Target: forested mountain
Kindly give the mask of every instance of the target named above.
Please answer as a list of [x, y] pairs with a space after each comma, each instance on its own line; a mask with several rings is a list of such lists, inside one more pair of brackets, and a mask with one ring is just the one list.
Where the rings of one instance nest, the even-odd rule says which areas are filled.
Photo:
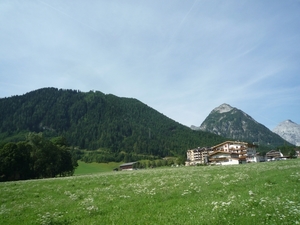
[[91, 91], [86, 93], [75, 90], [65, 90], [53, 88], [43, 88], [20, 96], [16, 96], [0, 99], [0, 141], [4, 142], [11, 141], [21, 141], [27, 132], [43, 132], [43, 135], [47, 137], [64, 136], [67, 140], [68, 144], [74, 147], [93, 150], [101, 148], [113, 153], [127, 152], [128, 153], [152, 155], [163, 157], [173, 155], [184, 155], [187, 149], [193, 148], [199, 146], [210, 146], [224, 141], [224, 138], [204, 131], [194, 131], [187, 127], [176, 122], [137, 100], [130, 98], [123, 98], [97, 91]]
[[267, 147], [268, 146], [272, 148], [285, 145], [286, 141], [284, 140], [278, 135], [269, 130], [268, 128], [254, 120], [253, 118], [241, 110], [238, 109], [227, 104], [223, 104], [213, 110], [207, 117], [198, 129], [216, 134], [232, 139], [250, 142], [254, 142]]

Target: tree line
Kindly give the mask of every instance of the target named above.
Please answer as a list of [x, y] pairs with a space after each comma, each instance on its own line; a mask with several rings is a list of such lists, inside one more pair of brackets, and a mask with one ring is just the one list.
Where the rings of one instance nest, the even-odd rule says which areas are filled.
[[0, 147], [0, 181], [7, 181], [31, 179], [48, 178], [59, 176], [68, 176], [73, 175], [75, 169], [78, 165], [76, 160], [67, 146], [65, 138], [61, 137], [56, 137], [50, 140], [46, 139], [41, 133], [29, 133], [27, 136], [25, 141], [21, 141], [16, 143], [12, 142], [7, 143]]
[[75, 148], [93, 150], [105, 148], [109, 150], [111, 155], [122, 156], [121, 152], [130, 153], [134, 155], [150, 155], [162, 157], [184, 155], [186, 154], [186, 150], [200, 146], [212, 146], [226, 140], [222, 137], [207, 132], [195, 131], [169, 118], [146, 105], [136, 99], [130, 98], [123, 98], [108, 94], [104, 94], [98, 91], [82, 92], [75, 90], [65, 90], [53, 88], [43, 88], [23, 95], [0, 99], [0, 140], [6, 141], [21, 141], [25, 132], [43, 132], [45, 137], [65, 136], [69, 144]]

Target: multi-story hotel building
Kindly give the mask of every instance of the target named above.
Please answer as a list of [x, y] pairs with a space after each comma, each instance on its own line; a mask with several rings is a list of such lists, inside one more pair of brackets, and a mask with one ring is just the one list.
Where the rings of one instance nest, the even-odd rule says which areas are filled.
[[[219, 162], [222, 162], [222, 158], [224, 158], [224, 162], [232, 161], [231, 157], [239, 163], [248, 162], [257, 162], [256, 145], [251, 144], [244, 142], [230, 141], [226, 141], [210, 148], [200, 148], [192, 149], [187, 151], [187, 158], [186, 165], [194, 165], [207, 163], [211, 162], [215, 162], [217, 156]], [[219, 155], [223, 155], [220, 159]]]
[[204, 164], [208, 162], [208, 157], [210, 153], [212, 153], [211, 149], [209, 148], [201, 147], [203, 148], [197, 147], [199, 148], [188, 150], [187, 153], [187, 157], [186, 166], [201, 164]]

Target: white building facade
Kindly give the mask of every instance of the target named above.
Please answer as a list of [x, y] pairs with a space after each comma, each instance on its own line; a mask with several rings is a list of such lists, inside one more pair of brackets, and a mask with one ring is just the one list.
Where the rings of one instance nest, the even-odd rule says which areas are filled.
[[[260, 161], [256, 151], [256, 145], [250, 144], [245, 142], [229, 141], [224, 142], [209, 148], [200, 148], [192, 149], [187, 151], [187, 157], [186, 166], [201, 164], [214, 163], [220, 164], [219, 161], [223, 165], [236, 164], [248, 162], [258, 162]], [[222, 161], [221, 156], [225, 159]], [[220, 160], [216, 159], [220, 157]]]

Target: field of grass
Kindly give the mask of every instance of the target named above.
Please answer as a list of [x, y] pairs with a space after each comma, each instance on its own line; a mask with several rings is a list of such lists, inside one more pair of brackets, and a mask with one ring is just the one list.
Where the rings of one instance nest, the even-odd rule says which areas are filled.
[[76, 169], [74, 173], [74, 175], [80, 175], [93, 174], [101, 172], [108, 172], [113, 171], [114, 168], [119, 168], [119, 165], [123, 164], [121, 163], [112, 162], [108, 163], [94, 163], [96, 162], [91, 163], [87, 163], [79, 161], [78, 160], [78, 165], [79, 165]]
[[300, 197], [299, 193], [300, 181], [300, 160], [288, 160], [264, 163], [255, 163], [243, 165], [227, 166], [186, 167], [164, 168], [130, 171], [108, 172], [64, 178], [60, 178], [0, 183], [0, 224], [77, 224], [154, 224], [242, 224], [300, 224]]

